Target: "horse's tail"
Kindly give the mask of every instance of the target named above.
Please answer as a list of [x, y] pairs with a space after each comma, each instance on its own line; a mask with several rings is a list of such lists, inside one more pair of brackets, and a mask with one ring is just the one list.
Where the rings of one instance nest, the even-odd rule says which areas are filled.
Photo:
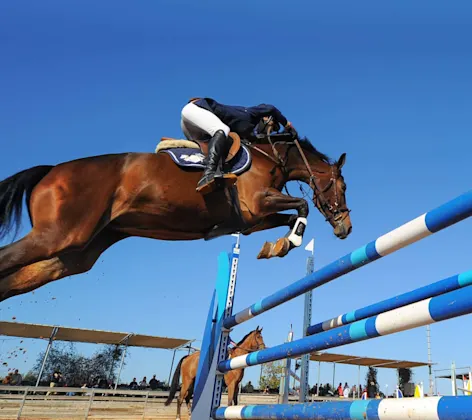
[[177, 366], [173, 376], [170, 389], [168, 398], [165, 403], [165, 406], [169, 406], [173, 400], [177, 392], [179, 386], [180, 380], [181, 367], [183, 362], [188, 356], [184, 356], [180, 361]]
[[0, 239], [9, 234], [14, 226], [15, 236], [20, 226], [23, 203], [23, 195], [25, 195], [27, 207], [29, 208], [29, 202], [32, 191], [37, 184], [49, 173], [53, 166], [38, 166], [22, 171], [0, 182]]

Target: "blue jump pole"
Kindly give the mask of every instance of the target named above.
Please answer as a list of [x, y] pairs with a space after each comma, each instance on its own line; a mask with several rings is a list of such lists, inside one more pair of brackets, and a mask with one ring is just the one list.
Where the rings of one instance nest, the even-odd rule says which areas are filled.
[[410, 419], [435, 420], [470, 420], [472, 409], [472, 398], [466, 396], [458, 397], [446, 397], [370, 400], [343, 401], [301, 404], [260, 405], [222, 407], [217, 409], [214, 416], [215, 420], [234, 419], [268, 420], [285, 419], [310, 420], [316, 419], [321, 420], [357, 420], [361, 419], [372, 420]]
[[372, 262], [422, 239], [471, 216], [472, 212], [472, 190], [454, 199], [382, 236], [377, 239], [307, 276], [261, 300], [225, 320], [224, 327], [229, 329], [269, 310], [302, 294]]
[[344, 325], [376, 315], [428, 298], [436, 296], [471, 285], [472, 283], [472, 271], [468, 271], [444, 279], [437, 282], [377, 303], [338, 316], [320, 323], [312, 325], [307, 328], [307, 335], [312, 335]]
[[289, 357], [294, 357], [313, 352], [391, 334], [472, 313], [472, 286], [469, 286], [427, 299], [384, 313], [344, 326], [270, 348], [254, 352], [247, 355], [240, 356], [218, 363], [218, 369], [221, 373], [232, 370], [274, 361]]

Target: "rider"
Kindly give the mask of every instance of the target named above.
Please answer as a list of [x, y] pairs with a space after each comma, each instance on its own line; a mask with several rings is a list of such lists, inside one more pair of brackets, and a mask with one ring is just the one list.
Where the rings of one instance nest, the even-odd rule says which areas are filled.
[[212, 191], [214, 187], [215, 174], [220, 164], [224, 163], [233, 141], [229, 136], [230, 131], [236, 133], [241, 137], [247, 139], [254, 135], [255, 130], [261, 129], [261, 120], [271, 117], [275, 125], [280, 124], [296, 138], [296, 131], [291, 124], [275, 106], [266, 104], [249, 107], [224, 105], [210, 98], [193, 98], [181, 111], [181, 125], [184, 135], [190, 140], [198, 139], [203, 140], [209, 140], [208, 154], [204, 162], [206, 166], [202, 177], [197, 185], [197, 191], [204, 193]]

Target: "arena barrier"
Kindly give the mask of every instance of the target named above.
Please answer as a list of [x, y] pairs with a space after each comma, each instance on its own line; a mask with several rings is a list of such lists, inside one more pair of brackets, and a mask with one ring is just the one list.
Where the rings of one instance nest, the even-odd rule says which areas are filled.
[[377, 239], [233, 315], [232, 315], [239, 255], [239, 242], [234, 246], [231, 262], [224, 252], [219, 258], [217, 284], [211, 303], [202, 346], [202, 355], [198, 371], [192, 414], [193, 420], [222, 419], [391, 419], [395, 418], [440, 419], [472, 419], [472, 397], [446, 397], [416, 399], [347, 401], [288, 405], [235, 406], [219, 409], [224, 373], [232, 370], [297, 356], [414, 328], [472, 313], [472, 272], [463, 273], [399, 296], [309, 327], [311, 335], [294, 341], [226, 360], [229, 329], [267, 311], [304, 293], [392, 253], [471, 216], [472, 212], [472, 190], [382, 236]]

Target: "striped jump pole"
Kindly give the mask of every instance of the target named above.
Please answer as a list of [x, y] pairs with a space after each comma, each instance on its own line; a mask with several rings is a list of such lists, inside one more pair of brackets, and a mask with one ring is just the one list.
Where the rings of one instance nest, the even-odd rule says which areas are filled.
[[444, 279], [437, 282], [377, 303], [340, 315], [339, 316], [317, 324], [312, 325], [307, 328], [307, 335], [312, 335], [344, 325], [376, 315], [428, 298], [436, 296], [471, 285], [472, 283], [472, 271], [468, 271]]
[[216, 410], [214, 418], [218, 420], [229, 419], [273, 420], [277, 419], [318, 420], [386, 420], [406, 419], [427, 420], [471, 420], [472, 398], [464, 396], [460, 397], [449, 397], [445, 396], [417, 399], [393, 399], [373, 400], [343, 401], [301, 404], [260, 405], [221, 407]]
[[374, 337], [383, 336], [472, 313], [472, 285], [427, 299], [371, 317], [358, 321], [346, 326], [342, 326], [294, 341], [223, 361], [218, 364], [218, 371], [223, 372], [278, 360], [288, 357], [292, 357], [366, 340]]
[[352, 252], [309, 275], [282, 289], [228, 318], [224, 322], [224, 327], [229, 329], [269, 310], [302, 294], [383, 257], [407, 246], [471, 216], [472, 212], [472, 191], [469, 191], [429, 212], [424, 214]]

